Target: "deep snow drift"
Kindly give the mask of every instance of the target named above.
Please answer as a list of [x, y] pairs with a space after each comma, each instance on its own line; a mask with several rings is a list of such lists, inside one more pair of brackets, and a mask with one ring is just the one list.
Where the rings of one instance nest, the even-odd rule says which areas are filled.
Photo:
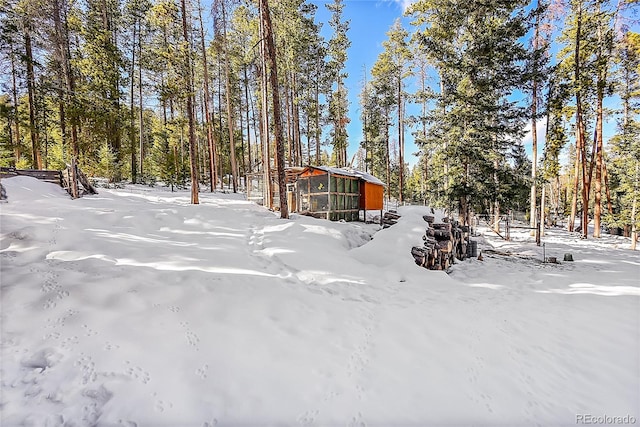
[[[547, 257], [573, 253], [575, 263], [542, 264], [542, 252], [525, 233], [513, 233], [511, 243], [487, 234], [479, 239], [485, 261], [471, 260], [455, 264], [450, 275], [417, 267], [410, 254], [411, 246], [421, 243], [426, 208], [406, 207], [398, 224], [388, 229], [356, 223], [337, 223], [297, 216], [288, 221], [235, 195], [201, 193], [201, 206], [188, 205], [188, 193], [134, 186], [119, 190], [101, 189], [99, 195], [71, 201], [61, 189], [24, 176], [3, 180], [10, 202], [1, 205], [0, 255], [2, 288], [1, 367], [1, 425], [136, 426], [315, 425], [319, 426], [484, 425], [575, 425], [579, 415], [640, 417], [640, 255], [627, 249], [630, 240], [612, 237], [583, 241], [564, 231], [551, 231], [545, 238]], [[490, 248], [511, 256], [488, 252]]]

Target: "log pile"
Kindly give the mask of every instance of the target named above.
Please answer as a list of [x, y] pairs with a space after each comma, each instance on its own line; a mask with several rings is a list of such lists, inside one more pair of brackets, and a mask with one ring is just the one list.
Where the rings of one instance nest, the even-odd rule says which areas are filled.
[[381, 221], [383, 226], [383, 228], [387, 228], [391, 226], [396, 224], [398, 219], [401, 217], [395, 210], [391, 210], [389, 211], [384, 213], [384, 214]]
[[83, 188], [83, 192], [81, 194], [77, 194], [77, 197], [80, 197], [84, 194], [99, 194], [90, 182], [88, 178], [76, 164], [75, 169], [76, 172], [75, 177], [77, 181], [74, 183], [72, 169], [74, 166], [67, 164], [67, 168], [62, 172], [62, 187], [74, 198], [74, 186], [76, 192], [78, 187], [78, 181]]
[[423, 246], [416, 246], [412, 248], [411, 252], [416, 264], [432, 270], [446, 270], [453, 264], [455, 259], [464, 260], [467, 256], [467, 252], [469, 241], [469, 227], [465, 226], [460, 226], [457, 222], [451, 223], [448, 218], [443, 218], [441, 223], [435, 223], [435, 217], [430, 215], [422, 216], [428, 225], [422, 238], [424, 242]]

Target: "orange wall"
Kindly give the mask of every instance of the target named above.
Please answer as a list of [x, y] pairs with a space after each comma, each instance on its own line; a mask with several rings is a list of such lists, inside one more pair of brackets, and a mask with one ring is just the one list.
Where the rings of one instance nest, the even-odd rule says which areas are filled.
[[302, 177], [315, 176], [323, 175], [327, 175], [327, 172], [321, 170], [315, 169], [310, 169], [308, 170], [299, 175]]
[[360, 205], [361, 209], [372, 210], [379, 210], [383, 209], [384, 187], [380, 185], [373, 184], [368, 182], [364, 182], [364, 190], [361, 194], [361, 201]]

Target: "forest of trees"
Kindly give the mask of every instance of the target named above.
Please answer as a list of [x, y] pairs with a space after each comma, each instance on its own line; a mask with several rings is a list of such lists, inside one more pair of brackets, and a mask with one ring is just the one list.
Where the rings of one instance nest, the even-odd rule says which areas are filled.
[[[214, 192], [215, 188], [243, 189], [247, 173], [272, 174], [286, 166], [320, 165], [353, 166], [376, 175], [387, 183], [387, 197], [403, 202], [425, 203], [455, 211], [466, 222], [472, 212], [497, 216], [509, 210], [528, 211], [532, 227], [541, 210], [553, 219], [568, 217], [571, 231], [576, 218], [585, 238], [589, 221], [598, 237], [602, 226], [632, 226], [636, 238], [640, 181], [640, 36], [631, 30], [639, 0], [486, 0], [482, 2], [455, 0], [418, 0], [406, 12], [410, 29], [398, 20], [390, 29], [376, 62], [365, 70], [361, 88], [346, 87], [350, 27], [343, 0], [318, 4], [301, 0], [258, 1], [234, 0], [4, 0], [0, 5], [0, 166], [59, 170], [74, 161], [89, 175], [141, 183], [161, 182], [192, 187], [192, 203], [197, 203], [200, 186]], [[410, 168], [405, 141], [407, 135], [419, 146], [418, 162]], [[348, 91], [359, 91], [359, 117], [349, 117]], [[317, 7], [326, 7], [330, 17], [324, 32], [316, 18]], [[533, 155], [530, 159], [522, 143], [528, 126], [532, 131]], [[361, 120], [363, 135], [347, 135], [349, 120]], [[615, 136], [606, 139], [603, 126], [616, 121]], [[349, 141], [359, 141], [359, 150], [351, 160], [348, 154]]]

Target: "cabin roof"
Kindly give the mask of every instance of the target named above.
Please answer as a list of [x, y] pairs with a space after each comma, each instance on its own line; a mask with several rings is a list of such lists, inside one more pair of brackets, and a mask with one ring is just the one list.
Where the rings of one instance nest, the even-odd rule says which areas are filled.
[[372, 175], [365, 172], [360, 171], [352, 169], [332, 167], [328, 166], [309, 166], [304, 169], [315, 169], [319, 170], [324, 171], [333, 175], [339, 175], [359, 178], [367, 182], [378, 185], [383, 186], [385, 185], [381, 180]]

